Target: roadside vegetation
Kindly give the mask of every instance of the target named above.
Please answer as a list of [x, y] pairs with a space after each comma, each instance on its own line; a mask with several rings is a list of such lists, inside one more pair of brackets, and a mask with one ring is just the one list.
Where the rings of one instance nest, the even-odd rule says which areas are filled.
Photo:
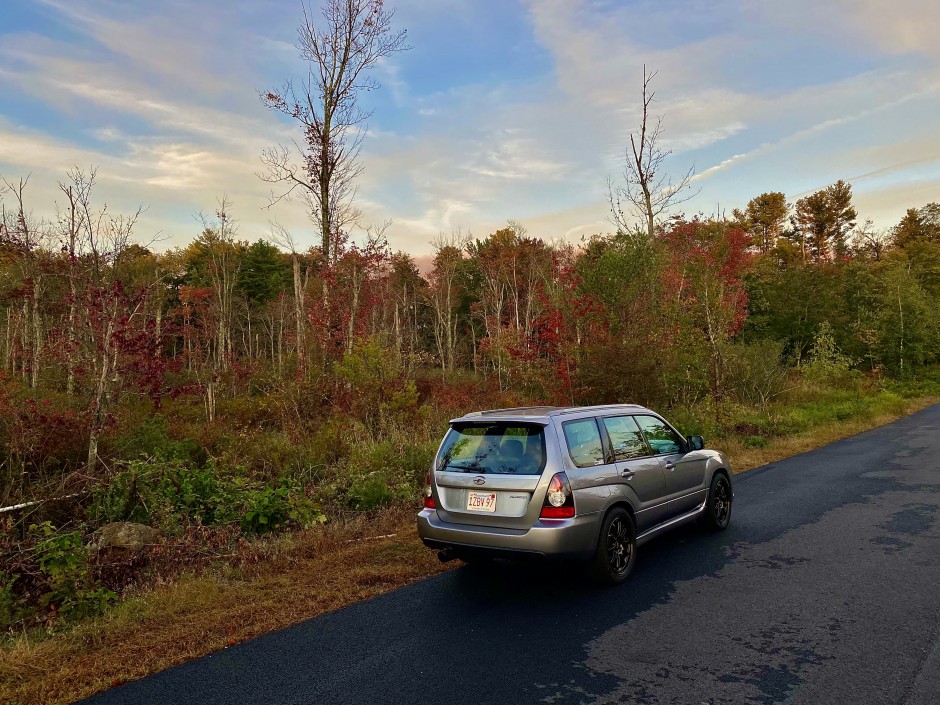
[[[26, 505], [0, 514], [0, 623], [13, 650], [110, 620], [151, 593], [194, 580], [229, 581], [297, 540], [309, 541], [351, 521], [366, 530], [418, 504], [420, 487], [448, 418], [472, 409], [531, 404], [639, 402], [667, 412], [685, 433], [697, 433], [730, 452], [740, 469], [903, 414], [919, 401], [940, 394], [937, 306], [940, 302], [940, 222], [932, 206], [911, 213], [873, 250], [856, 227], [844, 243], [836, 226], [805, 225], [785, 207], [768, 227], [759, 204], [777, 197], [765, 193], [729, 220], [671, 218], [652, 234], [637, 230], [590, 238], [578, 246], [551, 246], [513, 225], [484, 238], [444, 238], [426, 276], [405, 253], [391, 254], [382, 241], [336, 244], [333, 261], [323, 262], [315, 248], [302, 255], [235, 238], [230, 212], [224, 212], [187, 247], [159, 254], [129, 243], [99, 253], [116, 226], [88, 235], [74, 255], [54, 243], [70, 235], [71, 220], [31, 224], [26, 209], [7, 210], [3, 230], [3, 371], [0, 377], [1, 505]], [[410, 552], [412, 567], [391, 584], [401, 584], [438, 569]], [[817, 230], [823, 235], [803, 258], [803, 240]], [[406, 522], [389, 533], [411, 537]]]

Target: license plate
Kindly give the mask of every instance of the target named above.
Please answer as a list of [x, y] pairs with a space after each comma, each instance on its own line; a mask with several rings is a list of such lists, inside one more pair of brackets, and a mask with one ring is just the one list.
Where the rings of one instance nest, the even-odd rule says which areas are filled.
[[466, 510], [470, 511], [487, 512], [495, 512], [496, 506], [496, 493], [471, 492], [468, 493]]

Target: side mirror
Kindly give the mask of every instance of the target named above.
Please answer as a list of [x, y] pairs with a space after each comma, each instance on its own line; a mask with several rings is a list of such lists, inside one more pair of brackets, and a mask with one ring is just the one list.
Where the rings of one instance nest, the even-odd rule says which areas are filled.
[[699, 435], [692, 435], [687, 438], [690, 451], [701, 450], [705, 448], [705, 443], [703, 437]]

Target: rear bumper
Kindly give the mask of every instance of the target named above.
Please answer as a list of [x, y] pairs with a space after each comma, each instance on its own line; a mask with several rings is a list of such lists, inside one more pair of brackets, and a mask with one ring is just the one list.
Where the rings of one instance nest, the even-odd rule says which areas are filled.
[[587, 558], [594, 554], [602, 513], [595, 513], [562, 520], [541, 520], [528, 530], [510, 529], [449, 523], [439, 519], [435, 509], [423, 509], [417, 517], [418, 534], [426, 546], [433, 548], [455, 547], [509, 554], [515, 553], [539, 555], [563, 558]]

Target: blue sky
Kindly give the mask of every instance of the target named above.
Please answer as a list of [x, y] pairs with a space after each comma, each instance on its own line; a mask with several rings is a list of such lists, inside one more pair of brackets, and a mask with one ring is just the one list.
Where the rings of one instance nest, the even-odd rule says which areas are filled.
[[[764, 190], [783, 190], [791, 201], [840, 178], [853, 181], [859, 213], [888, 228], [909, 208], [940, 199], [940, 47], [933, 35], [940, 22], [940, 4], [933, 0], [788, 0], [398, 0], [397, 23], [408, 30], [412, 51], [394, 56], [375, 71], [383, 89], [367, 97], [374, 110], [363, 152], [365, 167], [358, 194], [363, 226], [391, 219], [391, 246], [424, 256], [436, 234], [460, 227], [482, 236], [512, 218], [549, 241], [609, 231], [606, 180], [621, 173], [623, 148], [636, 121], [643, 63], [658, 70], [656, 110], [664, 114], [671, 170], [678, 174], [695, 164], [698, 196], [683, 207], [688, 212], [729, 211]], [[210, 211], [223, 193], [230, 198], [244, 239], [264, 238], [275, 220], [287, 226], [304, 246], [317, 241], [299, 201], [265, 209], [269, 187], [259, 179], [261, 149], [298, 138], [297, 128], [261, 107], [257, 92], [304, 73], [295, 45], [300, 0], [190, 0], [186, 1], [28, 0], [0, 3], [0, 175], [10, 179], [31, 174], [29, 203], [37, 216], [54, 216], [57, 183], [71, 166], [99, 165], [98, 196], [117, 211], [149, 206], [136, 234], [146, 242], [159, 232], [162, 248], [184, 243], [199, 231], [193, 212]]]

